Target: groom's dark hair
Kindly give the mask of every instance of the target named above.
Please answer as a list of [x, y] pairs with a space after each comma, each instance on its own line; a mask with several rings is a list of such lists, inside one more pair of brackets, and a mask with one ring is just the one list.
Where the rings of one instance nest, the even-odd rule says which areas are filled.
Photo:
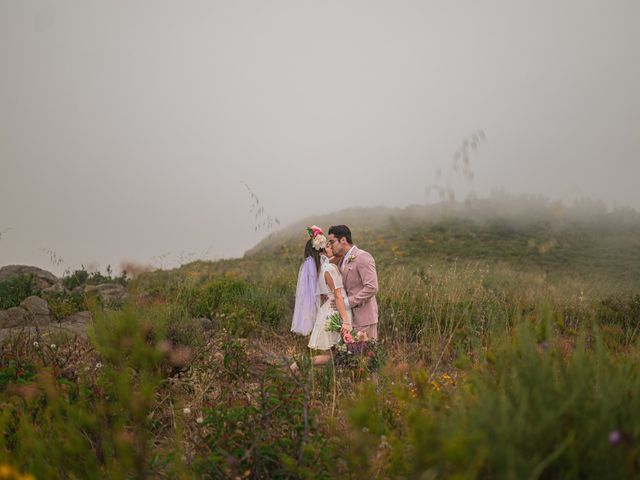
[[334, 235], [338, 240], [344, 237], [349, 244], [353, 245], [352, 236], [350, 229], [345, 225], [339, 225], [335, 226], [331, 226], [328, 231], [328, 234]]

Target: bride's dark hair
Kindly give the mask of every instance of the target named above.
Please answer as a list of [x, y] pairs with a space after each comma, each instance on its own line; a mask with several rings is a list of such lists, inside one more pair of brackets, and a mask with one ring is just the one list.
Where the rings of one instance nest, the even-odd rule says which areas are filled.
[[312, 243], [312, 239], [309, 239], [305, 245], [304, 256], [305, 261], [308, 257], [312, 257], [314, 259], [318, 273], [320, 271], [321, 259], [320, 260], [321, 251], [314, 249]]

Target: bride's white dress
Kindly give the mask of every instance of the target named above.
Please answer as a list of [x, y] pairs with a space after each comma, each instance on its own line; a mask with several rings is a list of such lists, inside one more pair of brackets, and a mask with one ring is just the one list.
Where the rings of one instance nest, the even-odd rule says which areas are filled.
[[[331, 307], [331, 302], [335, 296], [327, 284], [325, 278], [325, 272], [329, 272], [336, 288], [340, 288], [344, 299], [346, 295], [344, 288], [341, 274], [337, 266], [329, 262], [327, 258], [323, 256], [317, 284], [316, 295], [324, 295], [328, 298], [319, 308], [309, 342], [308, 346], [313, 349], [320, 350], [328, 350], [340, 341], [341, 336], [340, 332], [328, 332], [325, 328], [327, 321], [327, 317], [338, 311]], [[347, 308], [347, 314], [350, 320], [352, 316], [351, 310]]]

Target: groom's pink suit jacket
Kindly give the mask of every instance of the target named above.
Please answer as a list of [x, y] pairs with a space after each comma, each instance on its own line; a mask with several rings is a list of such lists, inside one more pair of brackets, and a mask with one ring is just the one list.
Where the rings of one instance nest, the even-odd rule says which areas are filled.
[[347, 294], [349, 305], [352, 309], [354, 330], [358, 330], [378, 323], [378, 307], [376, 299], [376, 294], [378, 290], [378, 283], [375, 262], [372, 256], [367, 252], [354, 247], [348, 257], [343, 260], [342, 267], [342, 271], [343, 283]]

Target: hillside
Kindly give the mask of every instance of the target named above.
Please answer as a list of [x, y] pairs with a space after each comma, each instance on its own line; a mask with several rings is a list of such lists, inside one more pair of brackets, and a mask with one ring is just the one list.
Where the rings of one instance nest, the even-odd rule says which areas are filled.
[[352, 228], [355, 243], [371, 252], [380, 262], [400, 264], [420, 264], [426, 262], [479, 261], [491, 263], [505, 263], [514, 268], [540, 270], [547, 273], [573, 273], [635, 288], [640, 287], [640, 213], [630, 208], [617, 209], [610, 211], [602, 204], [586, 200], [567, 206], [539, 197], [517, 197], [501, 196], [460, 204], [445, 204], [399, 208], [352, 208], [329, 214], [305, 218], [273, 233], [244, 254], [247, 259], [263, 256], [292, 259], [302, 256], [306, 225], [316, 224], [326, 229], [333, 224], [345, 223]]

